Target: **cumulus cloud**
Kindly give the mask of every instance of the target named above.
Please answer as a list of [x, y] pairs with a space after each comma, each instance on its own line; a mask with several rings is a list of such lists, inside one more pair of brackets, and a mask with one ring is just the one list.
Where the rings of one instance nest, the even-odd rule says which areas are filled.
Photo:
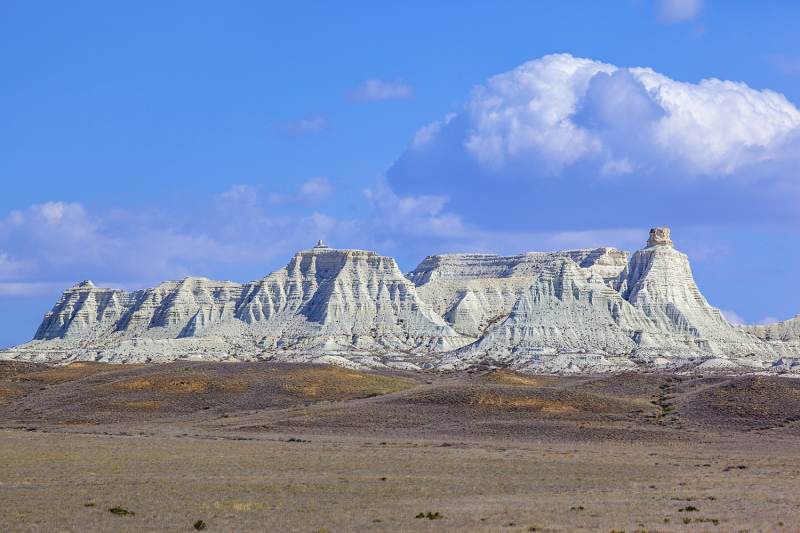
[[464, 144], [470, 153], [486, 168], [499, 170], [510, 160], [520, 159], [528, 163], [544, 164], [550, 171], [556, 171], [588, 152], [600, 151], [601, 147], [585, 128], [581, 128], [569, 118], [578, 111], [582, 96], [586, 94], [592, 79], [599, 72], [613, 73], [617, 67], [590, 60], [574, 58], [567, 54], [547, 56], [541, 60], [529, 62], [509, 72], [487, 79], [487, 85], [477, 87], [465, 107], [470, 127]]
[[382, 229], [395, 233], [398, 237], [409, 236], [433, 238], [440, 237], [461, 237], [468, 231], [458, 216], [451, 213], [441, 213], [449, 198], [447, 197], [425, 195], [400, 197], [388, 186], [385, 180], [381, 178], [375, 188], [365, 189], [364, 194], [373, 211], [377, 215], [375, 219]]
[[539, 163], [556, 172], [583, 157], [597, 157], [605, 163], [629, 158], [633, 164], [648, 163], [656, 156], [659, 160], [679, 163], [685, 172], [729, 174], [745, 165], [776, 157], [789, 140], [796, 140], [800, 131], [800, 111], [782, 95], [769, 90], [756, 91], [743, 83], [708, 79], [696, 84], [675, 81], [648, 68], [624, 68], [559, 53], [526, 63], [512, 71], [489, 78], [485, 86], [476, 88], [465, 108], [471, 126], [464, 144], [479, 162], [489, 169], [500, 169], [507, 165]]
[[325, 178], [315, 178], [304, 183], [294, 192], [281, 198], [278, 206], [269, 192], [265, 193], [259, 187], [235, 185], [223, 194], [204, 199], [194, 205], [174, 208], [152, 205], [136, 209], [116, 207], [93, 209], [79, 203], [49, 202], [11, 213], [0, 221], [0, 295], [13, 295], [27, 289], [33, 292], [51, 288], [52, 283], [64, 285], [90, 278], [132, 288], [191, 275], [214, 275], [221, 266], [228, 269], [241, 266], [255, 278], [271, 271], [270, 262], [277, 258], [281, 263], [297, 250], [310, 247], [318, 239], [333, 235], [348, 235], [355, 231], [350, 223], [317, 212], [307, 215], [297, 210], [296, 206], [309, 206], [335, 193]]
[[691, 20], [697, 17], [703, 5], [703, 0], [656, 0], [655, 6], [656, 12], [656, 17], [658, 21], [667, 24]]
[[639, 249], [647, 239], [648, 229], [640, 228], [604, 229], [600, 228], [584, 231], [533, 231], [521, 229], [513, 230], [484, 227], [466, 221], [458, 214], [447, 209], [448, 197], [428, 195], [399, 195], [390, 187], [385, 179], [380, 179], [375, 187], [363, 191], [371, 209], [371, 216], [363, 221], [357, 221], [360, 236], [366, 238], [367, 245], [393, 255], [411, 270], [421, 258], [431, 254], [469, 252], [511, 254], [532, 251], [546, 251], [604, 246], [614, 246], [620, 249]]
[[383, 81], [377, 78], [371, 78], [361, 84], [355, 89], [347, 95], [348, 99], [355, 102], [367, 102], [388, 99], [402, 99], [414, 97], [415, 92], [415, 86], [406, 84], [400, 77], [394, 81]]
[[107, 207], [99, 210], [79, 203], [49, 202], [13, 212], [0, 221], [0, 296], [12, 297], [56, 293], [87, 278], [103, 285], [133, 290], [192, 275], [227, 279], [232, 271], [241, 273], [238, 281], [256, 279], [285, 264], [294, 252], [311, 247], [319, 238], [334, 246], [368, 249], [395, 256], [406, 270], [412, 269], [425, 256], [432, 253], [475, 251], [491, 253], [507, 253], [605, 245], [640, 245], [646, 239], [647, 229], [579, 232], [538, 232], [494, 230], [463, 221], [462, 217], [447, 209], [448, 197], [430, 195], [399, 195], [382, 179], [362, 193], [370, 211], [360, 218], [344, 219], [317, 210], [309, 214], [300, 207], [333, 193], [326, 178], [313, 178], [277, 201], [274, 193], [257, 186], [234, 185], [225, 192], [182, 207], [149, 206], [138, 208]]
[[328, 122], [324, 111], [317, 110], [310, 112], [302, 117], [297, 118], [278, 123], [272, 127], [270, 131], [275, 134], [280, 134], [292, 137], [299, 137], [321, 133], [326, 129]]
[[[489, 78], [484, 85], [475, 87], [461, 112], [421, 128], [387, 174], [391, 186], [401, 194], [426, 194], [450, 196], [453, 208], [474, 222], [501, 224], [482, 213], [503, 209], [507, 224], [547, 224], [554, 228], [566, 224], [580, 230], [596, 223], [595, 208], [606, 226], [615, 227], [647, 225], [646, 218], [688, 214], [694, 223], [707, 223], [717, 217], [728, 218], [747, 206], [746, 215], [762, 221], [797, 220], [800, 190], [800, 112], [786, 97], [769, 89], [755, 90], [742, 82], [708, 79], [693, 83], [674, 80], [647, 67], [626, 68], [566, 54], [555, 54], [528, 62], [512, 70]], [[640, 203], [627, 201], [634, 190]]]

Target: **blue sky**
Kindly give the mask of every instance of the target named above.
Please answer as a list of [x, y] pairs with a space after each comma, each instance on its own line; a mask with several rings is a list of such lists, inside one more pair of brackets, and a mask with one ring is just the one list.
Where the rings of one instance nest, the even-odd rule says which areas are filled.
[[505, 254], [602, 245], [633, 251], [643, 246], [650, 226], [671, 226], [676, 247], [688, 255], [702, 293], [732, 319], [748, 323], [789, 318], [800, 312], [800, 7], [797, 2], [743, 2], [712, 0], [621, 1], [617, 2], [0, 2], [0, 348], [27, 341], [64, 289], [82, 280], [133, 290], [193, 274], [242, 282], [263, 277], [321, 238], [335, 247], [366, 248], [395, 257], [404, 272], [432, 253], [479, 251]]

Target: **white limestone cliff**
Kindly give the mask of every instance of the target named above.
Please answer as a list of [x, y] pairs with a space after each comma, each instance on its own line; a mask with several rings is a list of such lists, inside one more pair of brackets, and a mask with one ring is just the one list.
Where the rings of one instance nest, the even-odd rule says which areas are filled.
[[659, 330], [658, 325], [623, 299], [618, 292], [600, 282], [587, 280], [586, 272], [569, 258], [559, 258], [545, 268], [536, 281], [517, 301], [507, 318], [488, 332], [471, 350], [488, 354], [537, 352], [542, 353], [548, 350], [581, 350], [592, 349], [612, 354], [630, 354], [638, 347], [634, 339], [638, 331], [646, 330], [655, 332]]
[[581, 265], [589, 276], [606, 283], [615, 278], [627, 263], [628, 252], [621, 252], [613, 248], [596, 248], [543, 253], [528, 253], [507, 257], [489, 254], [454, 254], [429, 256], [413, 271], [405, 276], [415, 283], [420, 296], [458, 332], [470, 336], [480, 336], [499, 320], [508, 315], [517, 301], [536, 281], [545, 268], [557, 260], [567, 258]]
[[744, 329], [751, 332], [758, 337], [766, 341], [785, 342], [792, 342], [796, 343], [800, 342], [800, 314], [791, 319], [765, 326], [748, 326]]
[[121, 362], [164, 360], [200, 353], [220, 359], [235, 354], [252, 358], [277, 349], [282, 356], [302, 350], [331, 352], [399, 349], [433, 352], [457, 349], [475, 340], [457, 333], [416, 294], [414, 285], [403, 276], [393, 259], [358, 250], [335, 250], [321, 244], [312, 249], [296, 254], [288, 265], [262, 279], [244, 285], [193, 278], [162, 283], [156, 288], [133, 292], [97, 288], [89, 281], [67, 290], [51, 312], [47, 313], [33, 341], [12, 350], [33, 359], [49, 351], [56, 358], [84, 357]]
[[0, 352], [0, 359], [66, 362], [81, 360], [116, 362], [164, 362], [178, 359], [215, 360], [277, 360], [322, 362], [358, 368], [458, 369], [488, 358], [528, 372], [567, 372], [697, 368], [701, 371], [777, 371], [792, 367], [800, 354], [800, 317], [767, 327], [732, 326], [698, 291], [686, 255], [674, 250], [668, 228], [653, 228], [645, 248], [631, 255], [610, 247], [508, 256], [481, 254], [448, 254], [427, 257], [415, 270], [403, 276], [392, 258], [361, 250], [335, 250], [321, 244], [295, 255], [288, 265], [259, 280], [244, 284], [193, 277], [134, 292], [99, 288], [87, 280], [67, 290], [51, 312], [47, 313], [32, 342]]
[[[629, 262], [613, 284], [624, 299], [658, 324], [670, 335], [669, 344], [684, 349], [697, 349], [714, 354], [741, 355], [770, 353], [769, 349], [754, 336], [727, 322], [719, 310], [709, 305], [694, 282], [687, 256], [675, 250], [669, 236], [669, 228], [654, 228], [651, 232], [647, 247], [634, 253]], [[654, 344], [664, 346], [664, 340]], [[645, 335], [652, 332], [645, 330]]]

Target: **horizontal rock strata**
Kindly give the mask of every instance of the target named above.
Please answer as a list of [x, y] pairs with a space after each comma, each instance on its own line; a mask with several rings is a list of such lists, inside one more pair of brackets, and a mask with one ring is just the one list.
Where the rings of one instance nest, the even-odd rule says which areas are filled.
[[87, 280], [67, 290], [43, 321], [31, 343], [0, 352], [0, 358], [41, 361], [99, 360], [113, 362], [161, 362], [179, 359], [315, 361], [358, 368], [455, 369], [489, 361], [531, 372], [590, 372], [696, 368], [700, 371], [800, 371], [800, 317], [770, 326], [748, 327], [729, 324], [705, 299], [694, 282], [687, 256], [675, 250], [667, 228], [653, 228], [645, 248], [631, 255], [611, 247], [503, 256], [484, 254], [453, 254], [430, 256], [404, 277], [392, 258], [361, 250], [335, 250], [321, 244], [295, 255], [287, 266], [259, 280], [244, 284], [192, 277], [136, 292], [99, 288]]

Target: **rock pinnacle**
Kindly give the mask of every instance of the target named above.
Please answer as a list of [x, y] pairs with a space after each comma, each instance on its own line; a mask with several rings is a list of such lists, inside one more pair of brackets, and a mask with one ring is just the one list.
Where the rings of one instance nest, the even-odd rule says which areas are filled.
[[647, 242], [647, 246], [654, 246], [656, 245], [673, 247], [673, 243], [670, 239], [670, 229], [665, 227], [660, 227], [658, 228], [652, 228]]

